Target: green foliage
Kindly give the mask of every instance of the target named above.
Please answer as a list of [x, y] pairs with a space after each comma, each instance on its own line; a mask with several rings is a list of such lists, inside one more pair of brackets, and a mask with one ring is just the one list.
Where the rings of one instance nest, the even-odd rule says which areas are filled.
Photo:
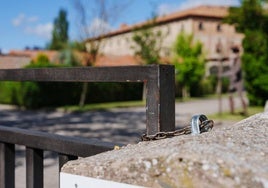
[[40, 96], [41, 92], [41, 90], [38, 83], [32, 82], [22, 82], [21, 85], [20, 89], [21, 93], [20, 95], [17, 95], [17, 99], [20, 99], [20, 101], [19, 105], [22, 106], [29, 108], [37, 108], [40, 104], [42, 101], [42, 96]]
[[[15, 100], [20, 101], [18, 105], [28, 108], [53, 107], [68, 104], [74, 104], [78, 101], [78, 97], [80, 88], [80, 84], [76, 83], [46, 82], [21, 82], [19, 90], [20, 90], [20, 95], [15, 96]], [[49, 68], [66, 67], [66, 65], [58, 65], [54, 63], [49, 62], [48, 58], [44, 55], [40, 54], [37, 58], [37, 60], [32, 62], [24, 68]]]
[[25, 68], [47, 68], [52, 67], [50, 68], [57, 67], [58, 67], [62, 65], [58, 65], [54, 63], [52, 63], [50, 62], [48, 57], [44, 54], [40, 53], [37, 57], [36, 60], [31, 61], [29, 65], [25, 66]]
[[160, 59], [160, 52], [162, 47], [162, 43], [165, 36], [160, 30], [156, 31], [153, 30], [153, 26], [155, 25], [154, 20], [146, 25], [142, 28], [136, 31], [133, 36], [132, 39], [133, 40], [135, 45], [131, 47], [135, 50], [135, 55], [141, 58], [143, 63], [146, 64], [159, 64], [161, 60]]
[[46, 55], [42, 54], [38, 54], [36, 62], [40, 64], [45, 64], [43, 65], [49, 64], [49, 59]]
[[67, 20], [67, 13], [66, 11], [61, 9], [59, 12], [59, 13], [58, 17], [54, 20], [54, 24], [52, 34], [52, 40], [49, 48], [53, 50], [59, 50], [65, 48], [68, 42], [68, 30], [69, 24]]
[[204, 59], [202, 53], [202, 44], [199, 42], [194, 43], [193, 39], [193, 35], [187, 35], [183, 33], [180, 33], [176, 39], [176, 40], [173, 47], [174, 54], [173, 63], [175, 65], [176, 73], [176, 81], [181, 85], [183, 89], [185, 89], [187, 93], [193, 91], [202, 81], [205, 72], [205, 68]]
[[241, 32], [245, 32], [247, 30], [262, 30], [263, 26], [263, 10], [261, 2], [261, 0], [242, 0], [241, 7], [233, 7], [229, 9], [230, 13], [228, 17], [224, 20], [228, 23], [235, 24], [237, 31]]
[[213, 89], [213, 85], [211, 84], [211, 80], [207, 79], [202, 79], [201, 81], [195, 84], [194, 83], [190, 89], [191, 97], [198, 97], [206, 95], [213, 94], [215, 90]]
[[195, 58], [197, 59], [201, 57], [202, 55], [202, 44], [203, 43], [199, 42], [194, 43], [193, 39], [193, 35], [188, 35], [183, 32], [181, 32], [177, 37], [175, 42], [174, 45], [174, 52], [177, 56], [177, 57], [186, 59], [186, 57]]
[[243, 41], [244, 54], [251, 54], [255, 56], [257, 58], [268, 58], [266, 54], [267, 54], [268, 44], [268, 30], [266, 33], [262, 31], [254, 30], [246, 30], [245, 33], [245, 37]]
[[87, 52], [86, 46], [84, 42], [79, 42], [76, 41], [72, 42], [69, 44], [71, 49], [72, 49], [83, 52]]
[[268, 75], [267, 77], [268, 69], [268, 64], [267, 59], [263, 56], [259, 56], [259, 58], [258, 58], [253, 54], [247, 53], [243, 55], [243, 69], [246, 73], [245, 80], [245, 86], [247, 90], [249, 100], [251, 105], [259, 105], [263, 106], [264, 105], [268, 95]]
[[259, 0], [243, 0], [240, 8], [230, 9], [230, 15], [226, 19], [227, 22], [235, 25], [238, 31], [243, 32], [245, 35], [243, 42], [244, 53], [242, 57], [243, 64], [242, 65], [243, 70], [245, 73], [245, 85], [248, 95], [249, 100], [251, 105], [263, 105], [267, 99], [268, 93], [268, 79], [267, 75], [268, 71], [268, 16], [267, 12], [263, 7], [263, 1]]
[[20, 105], [21, 103], [20, 91], [21, 85], [19, 82], [15, 82], [5, 81], [4, 82], [0, 82], [0, 102], [4, 104], [9, 104]]

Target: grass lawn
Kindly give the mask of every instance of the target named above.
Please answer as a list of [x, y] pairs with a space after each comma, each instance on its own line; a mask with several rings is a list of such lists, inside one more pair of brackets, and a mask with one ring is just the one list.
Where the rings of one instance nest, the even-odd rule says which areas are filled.
[[248, 107], [248, 115], [246, 115], [246, 116], [241, 113], [242, 112], [242, 108], [241, 110], [236, 110], [236, 113], [234, 114], [230, 114], [230, 112], [223, 112], [221, 115], [217, 113], [218, 114], [213, 114], [208, 116], [211, 118], [217, 120], [228, 120], [226, 119], [230, 120], [239, 121], [244, 119], [255, 114], [263, 112], [264, 108], [260, 106], [253, 106], [251, 107], [252, 106]]

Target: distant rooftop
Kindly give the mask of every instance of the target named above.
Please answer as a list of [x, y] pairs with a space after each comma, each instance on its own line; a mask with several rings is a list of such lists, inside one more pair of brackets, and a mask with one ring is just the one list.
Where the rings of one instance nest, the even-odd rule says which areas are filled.
[[[203, 6], [199, 6], [179, 11], [156, 18], [155, 23], [157, 24], [161, 24], [170, 22], [182, 19], [189, 17], [202, 17], [209, 18], [222, 19], [228, 15], [229, 6], [217, 6], [201, 5]], [[108, 33], [102, 36], [103, 37], [108, 37], [124, 33], [126, 33], [139, 28], [143, 26], [149, 22], [150, 21], [145, 21], [137, 24], [131, 25], [124, 24], [126, 23], [121, 24], [120, 28], [114, 31]], [[91, 40], [93, 39], [88, 39]]]
[[8, 55], [15, 56], [25, 56], [31, 58], [31, 60], [35, 60], [38, 56], [39, 54], [43, 54], [47, 56], [48, 57], [50, 61], [56, 61], [58, 57], [58, 53], [57, 51], [45, 50], [11, 50], [8, 54]]

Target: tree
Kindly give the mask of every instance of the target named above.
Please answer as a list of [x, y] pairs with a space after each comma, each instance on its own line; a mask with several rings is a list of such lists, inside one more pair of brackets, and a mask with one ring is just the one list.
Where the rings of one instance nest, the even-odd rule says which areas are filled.
[[268, 14], [264, 7], [264, 3], [268, 1], [260, 0], [243, 0], [240, 7], [230, 9], [230, 13], [225, 21], [235, 25], [237, 30], [245, 34], [243, 41], [244, 52], [242, 56], [242, 60], [243, 62], [242, 67], [245, 74], [244, 78], [245, 80], [245, 85], [250, 104], [253, 105], [263, 105], [267, 99], [268, 93], [268, 78], [267, 74], [268, 70]]
[[59, 13], [58, 17], [54, 20], [54, 24], [52, 34], [52, 40], [50, 45], [49, 48], [53, 50], [58, 50], [62, 49], [67, 46], [68, 40], [68, 30], [69, 24], [67, 20], [67, 13], [65, 10], [61, 9], [59, 12]]
[[[90, 66], [94, 65], [97, 60], [99, 53], [100, 46], [102, 45], [102, 39], [103, 39], [102, 35], [106, 33], [111, 29], [110, 25], [114, 22], [123, 11], [127, 5], [128, 5], [129, 1], [124, 1], [98, 0], [93, 1], [91, 0], [86, 1], [80, 0], [76, 0], [72, 2], [78, 14], [79, 21], [77, 21], [80, 34], [80, 37], [83, 42], [81, 43], [86, 47], [79, 49], [84, 49], [83, 53], [84, 52], [89, 52], [90, 56], [87, 62], [86, 66]], [[88, 83], [84, 83], [82, 89], [79, 104], [81, 107], [84, 106], [88, 89]], [[91, 5], [92, 9], [88, 9], [89, 5]]]
[[64, 65], [69, 66], [80, 66], [81, 64], [75, 55], [75, 51], [70, 47], [68, 47], [62, 50], [61, 51], [59, 55], [59, 62]]
[[143, 64], [159, 64], [161, 61], [160, 53], [162, 49], [162, 46], [163, 40], [165, 36], [161, 30], [156, 30], [153, 29], [155, 25], [155, 17], [153, 20], [148, 22], [149, 23], [143, 26], [143, 27], [138, 29], [134, 34], [132, 38], [134, 44], [132, 47], [134, 50], [137, 57], [141, 58]]
[[202, 53], [202, 44], [199, 42], [194, 42], [193, 39], [193, 35], [188, 35], [182, 32], [177, 37], [173, 47], [174, 56], [173, 61], [174, 66], [175, 64], [176, 76], [176, 81], [181, 85], [182, 89], [182, 95], [183, 99], [189, 95], [190, 91], [190, 89], [198, 85], [201, 81], [205, 72], [205, 68], [204, 59]]

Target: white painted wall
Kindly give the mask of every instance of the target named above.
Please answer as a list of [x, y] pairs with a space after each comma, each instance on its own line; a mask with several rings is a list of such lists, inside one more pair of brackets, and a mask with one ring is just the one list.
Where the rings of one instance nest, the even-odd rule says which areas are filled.
[[82, 176], [65, 173], [61, 172], [60, 175], [60, 188], [142, 188], [144, 187], [127, 184], [121, 183], [105, 180], [97, 179], [98, 178], [93, 178]]

